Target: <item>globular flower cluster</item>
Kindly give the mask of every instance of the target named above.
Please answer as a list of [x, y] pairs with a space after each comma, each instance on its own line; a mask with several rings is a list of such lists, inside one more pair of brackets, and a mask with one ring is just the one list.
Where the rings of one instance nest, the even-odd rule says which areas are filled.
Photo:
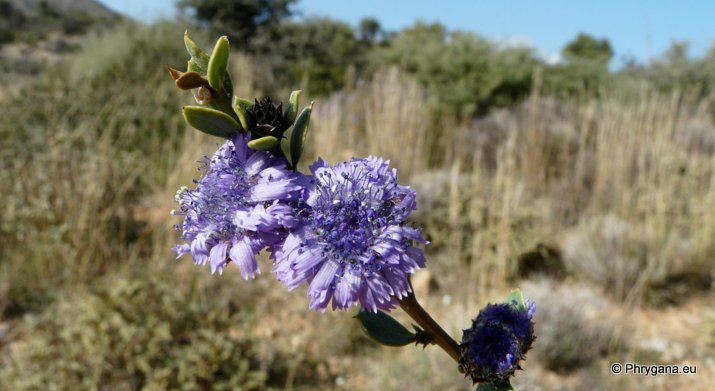
[[260, 271], [255, 255], [263, 248], [281, 241], [285, 236], [285, 229], [294, 226], [296, 222], [291, 208], [285, 205], [285, 201], [297, 198], [302, 188], [300, 175], [285, 168], [285, 159], [272, 157], [268, 152], [250, 149], [247, 145], [249, 135], [238, 134], [225, 142], [210, 158], [206, 157], [203, 162], [205, 174], [196, 184], [196, 189], [181, 188], [175, 197], [180, 209], [172, 214], [184, 216], [183, 226], [179, 227], [183, 232], [182, 238], [188, 242], [174, 247], [179, 257], [190, 252], [196, 264], [203, 265], [208, 263], [212, 272], [222, 272], [228, 263], [235, 263], [239, 268], [244, 279], [252, 278]]
[[232, 262], [238, 265], [244, 278], [252, 277], [259, 272], [256, 254], [268, 246], [274, 260], [273, 272], [290, 290], [307, 283], [311, 309], [325, 310], [331, 302], [333, 309], [345, 309], [357, 304], [370, 311], [393, 309], [398, 300], [412, 292], [407, 277], [425, 265], [424, 253], [414, 243], [426, 243], [419, 230], [404, 223], [416, 206], [416, 195], [414, 191], [397, 183], [396, 170], [381, 158], [354, 159], [331, 167], [322, 159], [311, 165], [312, 177], [285, 169], [285, 160], [247, 147], [248, 136], [238, 135], [229, 140], [205, 163], [206, 173], [198, 182], [195, 190], [183, 188], [176, 196], [181, 209], [177, 214], [184, 216], [183, 238], [189, 242], [174, 247], [179, 256], [190, 252], [196, 264], [210, 264], [212, 272], [221, 272], [228, 263]]
[[424, 253], [412, 243], [426, 243], [419, 230], [405, 224], [405, 219], [416, 206], [414, 191], [397, 183], [395, 170], [389, 168], [389, 163], [380, 158], [371, 157], [363, 159], [354, 159], [331, 167], [321, 159], [311, 166], [312, 180], [304, 207], [296, 212], [300, 227], [291, 231], [282, 246], [276, 250], [277, 261], [273, 269], [279, 280], [292, 289], [305, 282], [309, 284], [310, 308], [324, 310], [331, 301], [333, 309], [345, 309], [355, 304], [374, 312], [380, 309], [388, 310], [394, 307], [396, 300], [405, 296], [411, 291], [407, 276], [425, 265]]
[[527, 302], [523, 311], [514, 303], [490, 304], [481, 310], [469, 329], [464, 330], [462, 341], [460, 345], [461, 353], [459, 364], [466, 377], [470, 376], [475, 383], [483, 383], [505, 381], [520, 367], [520, 361], [524, 359], [526, 353], [531, 347], [534, 340], [534, 324], [532, 320], [536, 308], [534, 303]]

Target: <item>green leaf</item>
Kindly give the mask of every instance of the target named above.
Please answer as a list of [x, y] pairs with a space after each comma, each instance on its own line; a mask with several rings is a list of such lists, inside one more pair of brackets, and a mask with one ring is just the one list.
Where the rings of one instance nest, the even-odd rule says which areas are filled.
[[205, 70], [198, 66], [194, 58], [192, 58], [188, 60], [187, 65], [187, 72], [195, 72], [201, 74], [205, 74], [206, 72]]
[[[292, 162], [292, 161], [290, 153], [290, 140], [292, 132], [292, 130], [288, 130], [284, 133], [284, 137], [281, 138], [280, 143], [281, 150], [283, 153], [288, 162]], [[294, 171], [297, 168], [293, 167]]]
[[233, 94], [233, 86], [232, 79], [229, 72], [227, 70], [224, 75], [223, 82], [223, 89], [224, 93], [228, 96], [227, 102], [231, 102], [231, 101]]
[[312, 111], [313, 101], [309, 106], [305, 107], [298, 116], [293, 126], [290, 142], [290, 149], [291, 163], [293, 167], [297, 167], [302, 153], [310, 121], [310, 116]]
[[217, 41], [208, 63], [207, 74], [207, 78], [210, 86], [218, 91], [223, 91], [223, 82], [227, 69], [229, 53], [229, 43], [226, 36], [222, 36]]
[[507, 297], [506, 303], [516, 306], [519, 311], [525, 311], [526, 309], [524, 298], [521, 290], [517, 288], [512, 291]]
[[184, 41], [187, 51], [190, 55], [192, 57], [189, 61], [188, 67], [188, 71], [194, 71], [203, 75], [207, 74], [207, 70], [210, 57], [189, 37], [188, 31], [185, 31], [184, 37]]
[[366, 335], [377, 342], [384, 345], [397, 347], [409, 344], [415, 341], [416, 335], [411, 332], [392, 317], [381, 311], [374, 313], [367, 311], [360, 311], [356, 317], [362, 323], [362, 328]]
[[283, 113], [283, 117], [285, 121], [291, 124], [295, 121], [298, 113], [299, 105], [299, 98], [302, 92], [301, 90], [294, 90], [291, 94], [287, 105]]
[[230, 116], [220, 111], [205, 107], [199, 106], [185, 106], [183, 109], [183, 115], [187, 123], [198, 130], [211, 135], [227, 138], [241, 131], [241, 125]]
[[474, 391], [513, 391], [513, 387], [511, 385], [509, 381], [501, 381], [503, 382], [491, 383], [479, 383]]
[[272, 136], [266, 136], [261, 138], [249, 141], [247, 145], [250, 148], [258, 150], [269, 150], [273, 148], [278, 142], [276, 138]]
[[254, 106], [254, 102], [234, 95], [233, 102], [233, 108], [238, 117], [240, 122], [244, 129], [249, 130], [251, 127], [248, 111], [252, 110]]

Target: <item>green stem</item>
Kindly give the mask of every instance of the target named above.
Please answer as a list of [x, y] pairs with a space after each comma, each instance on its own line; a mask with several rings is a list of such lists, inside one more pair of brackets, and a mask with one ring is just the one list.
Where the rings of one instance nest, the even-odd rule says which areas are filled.
[[400, 307], [421, 327], [432, 337], [432, 341], [439, 346], [458, 363], [461, 355], [459, 346], [455, 340], [450, 336], [445, 331], [424, 309], [417, 301], [413, 292], [399, 301]]

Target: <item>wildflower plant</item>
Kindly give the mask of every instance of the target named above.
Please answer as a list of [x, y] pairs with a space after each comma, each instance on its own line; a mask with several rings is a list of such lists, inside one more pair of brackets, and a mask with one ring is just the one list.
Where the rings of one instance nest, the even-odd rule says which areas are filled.
[[[417, 270], [426, 266], [421, 229], [410, 224], [407, 219], [416, 206], [416, 191], [399, 184], [396, 170], [382, 157], [357, 158], [332, 165], [320, 158], [310, 165], [310, 173], [304, 174], [298, 171], [308, 129], [313, 103], [299, 111], [300, 91], [293, 91], [284, 106], [268, 97], [249, 99], [234, 96], [231, 78], [227, 71], [229, 44], [226, 37], [219, 38], [212, 52], [208, 55], [185, 33], [184, 40], [190, 56], [186, 72], [168, 69], [178, 88], [192, 91], [197, 104], [183, 107], [183, 115], [188, 124], [202, 132], [226, 139], [213, 155], [202, 160], [203, 176], [195, 182], [195, 188], [181, 187], [176, 196], [178, 207], [172, 214], [183, 217], [182, 224], [176, 226], [185, 242], [173, 247], [179, 256], [190, 255], [197, 265], [208, 265], [212, 273], [221, 273], [233, 262], [245, 280], [261, 272], [255, 255], [264, 250], [269, 251], [274, 275], [290, 290], [306, 285], [310, 308], [316, 310], [360, 308], [356, 316], [367, 336], [384, 345], [403, 346], [410, 344], [439, 345], [455, 362], [455, 368], [478, 384], [477, 389], [512, 389], [509, 382], [535, 339], [533, 319], [535, 304], [524, 300], [519, 290], [513, 291], [505, 303], [488, 305], [479, 313], [458, 344], [416, 300], [409, 278]], [[398, 306], [417, 323], [412, 332], [386, 313]]]

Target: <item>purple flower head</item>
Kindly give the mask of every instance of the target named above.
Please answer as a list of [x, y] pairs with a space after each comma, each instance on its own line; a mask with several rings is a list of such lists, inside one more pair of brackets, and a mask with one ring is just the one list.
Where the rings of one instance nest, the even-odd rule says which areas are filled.
[[254, 150], [247, 147], [248, 136], [240, 134], [228, 140], [210, 158], [206, 157], [203, 162], [205, 173], [194, 189], [182, 188], [177, 192], [176, 199], [180, 209], [171, 213], [184, 217], [182, 238], [188, 242], [174, 247], [179, 257], [190, 252], [196, 264], [203, 265], [209, 262], [212, 273], [221, 272], [230, 261], [238, 266], [244, 279], [252, 278], [260, 272], [255, 256], [262, 249], [285, 238], [285, 228], [293, 227], [296, 222], [292, 209], [279, 201], [294, 198], [302, 187], [300, 174], [285, 169], [285, 159], [272, 157], [268, 152]]
[[296, 213], [300, 223], [297, 229], [291, 230], [284, 243], [275, 249], [276, 262], [273, 270], [279, 279], [292, 290], [304, 282], [309, 283], [308, 293], [312, 309], [325, 310], [332, 300], [332, 309], [345, 309], [357, 303], [364, 309], [375, 312], [379, 309], [388, 310], [394, 307], [398, 299], [407, 295], [411, 291], [407, 276], [425, 265], [423, 250], [413, 246], [413, 242], [425, 243], [420, 230], [404, 224], [406, 217], [416, 208], [416, 195], [414, 191], [397, 183], [396, 170], [389, 167], [389, 163], [380, 158], [369, 157], [340, 163], [331, 168], [322, 158], [312, 165], [312, 185], [308, 188], [306, 205]]
[[516, 304], [490, 304], [481, 310], [469, 329], [464, 330], [462, 341], [460, 345], [461, 355], [459, 363], [466, 376], [470, 376], [474, 382], [493, 382], [507, 380], [516, 370], [521, 368], [519, 362], [525, 358], [526, 352], [530, 349], [534, 339], [534, 324], [532, 320], [536, 304], [527, 302], [526, 307], [522, 311]]

